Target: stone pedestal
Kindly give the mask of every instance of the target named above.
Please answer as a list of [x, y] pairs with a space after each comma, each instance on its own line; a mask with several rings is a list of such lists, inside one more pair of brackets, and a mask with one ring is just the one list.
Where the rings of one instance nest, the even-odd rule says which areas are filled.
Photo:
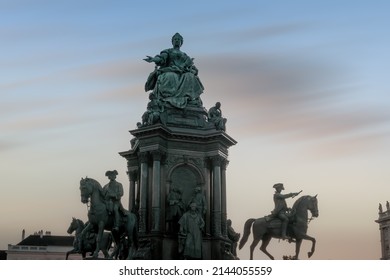
[[135, 257], [141, 259], [180, 259], [181, 257], [178, 252], [178, 233], [168, 226], [166, 221], [167, 207], [167, 196], [173, 186], [180, 188], [185, 207], [187, 207], [196, 188], [200, 187], [206, 201], [205, 227], [203, 236], [202, 259], [223, 259], [227, 258], [225, 251], [229, 249], [230, 243], [227, 237], [226, 222], [227, 213], [226, 196], [226, 168], [228, 161], [228, 150], [230, 146], [235, 145], [236, 141], [223, 131], [215, 129], [215, 126], [207, 122], [207, 111], [203, 108], [195, 107], [183, 109], [166, 108], [159, 123], [129, 131], [133, 136], [131, 149], [120, 153], [127, 161], [130, 185], [129, 209], [134, 209], [139, 215], [139, 229], [140, 247]]

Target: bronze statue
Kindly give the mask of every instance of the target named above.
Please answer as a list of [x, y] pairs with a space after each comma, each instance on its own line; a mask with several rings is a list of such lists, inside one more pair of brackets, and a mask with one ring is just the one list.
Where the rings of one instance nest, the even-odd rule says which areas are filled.
[[108, 171], [104, 174], [109, 178], [110, 182], [104, 186], [102, 191], [103, 195], [106, 201], [107, 208], [110, 214], [113, 213], [114, 215], [114, 225], [113, 230], [119, 230], [120, 217], [119, 210], [122, 214], [126, 214], [121, 203], [121, 198], [123, 195], [123, 188], [122, 184], [116, 181], [116, 177], [119, 173], [115, 170], [111, 171]]
[[383, 208], [381, 203], [379, 203], [379, 207], [378, 208], [379, 214], [382, 214], [383, 212]]
[[[97, 234], [96, 240], [101, 240], [104, 230], [108, 230], [112, 233], [116, 247], [119, 246], [122, 235], [126, 235], [129, 245], [129, 253], [127, 257], [128, 259], [132, 258], [134, 251], [138, 245], [138, 238], [137, 219], [135, 214], [124, 209], [126, 216], [122, 215], [120, 210], [119, 212], [119, 226], [118, 230], [113, 230], [116, 224], [115, 218], [113, 212], [109, 208], [111, 207], [106, 204], [106, 200], [102, 197], [103, 189], [97, 181], [91, 178], [82, 178], [80, 182], [80, 187], [81, 203], [90, 203], [90, 208], [88, 212], [88, 217], [89, 225], [82, 231], [82, 236], [88, 232], [92, 227], [96, 230]], [[92, 258], [97, 258], [100, 247], [99, 241], [97, 245]]]
[[184, 259], [202, 259], [202, 232], [205, 225], [204, 221], [201, 216], [198, 212], [196, 203], [191, 203], [190, 208], [187, 212], [183, 214], [183, 215], [179, 221], [180, 226], [179, 239], [179, 253], [183, 254]]
[[204, 88], [198, 76], [198, 71], [193, 62], [193, 58], [191, 58], [185, 53], [179, 50], [183, 43], [183, 37], [177, 32], [172, 38], [172, 42], [173, 48], [163, 50], [160, 54], [153, 57], [148, 56], [144, 60], [150, 63], [154, 62], [156, 66], [155, 70], [150, 74], [145, 85], [145, 91], [153, 90], [152, 91], [153, 98], [169, 104], [177, 108], [185, 108], [188, 104], [200, 106], [202, 104], [200, 96], [204, 89]]
[[193, 196], [192, 197], [190, 200], [189, 207], [190, 208], [191, 203], [195, 203], [197, 208], [198, 213], [200, 214], [203, 219], [207, 211], [207, 203], [206, 198], [202, 191], [201, 187], [195, 187]]
[[[310, 221], [308, 218], [308, 209], [314, 218], [319, 216], [317, 196], [310, 196], [306, 195], [299, 198], [293, 205], [292, 210], [293, 215], [290, 219], [291, 223], [289, 223], [287, 232], [290, 237], [295, 240], [296, 244], [294, 259], [298, 259], [302, 240], [310, 240], [312, 243], [311, 251], [307, 253], [309, 258], [314, 254], [316, 241], [312, 236], [307, 235], [308, 223]], [[261, 239], [262, 241], [260, 250], [266, 254], [271, 259], [275, 259], [266, 249], [272, 238], [281, 238], [280, 227], [281, 221], [278, 219], [270, 219], [268, 216], [256, 219], [252, 218], [247, 220], [244, 226], [244, 232], [239, 244], [239, 248], [241, 250], [246, 243], [250, 234], [251, 228], [253, 233], [253, 241], [250, 247], [250, 259], [253, 260], [253, 251]]]
[[[87, 225], [81, 220], [73, 217], [71, 222], [67, 231], [68, 234], [75, 232], [75, 236], [73, 244], [74, 248], [66, 253], [66, 261], [70, 254], [81, 254], [83, 259], [85, 259], [88, 252], [92, 255], [96, 248], [96, 233], [92, 227], [91, 229], [82, 236], [82, 232]], [[112, 235], [108, 232], [104, 232], [100, 241], [99, 247], [103, 254], [105, 259], [111, 258], [108, 252], [111, 247], [112, 241]]]
[[235, 232], [235, 231], [232, 226], [232, 222], [229, 218], [227, 221], [227, 232], [229, 240], [232, 242], [231, 252], [235, 259], [239, 259], [237, 257], [237, 248], [238, 242], [240, 238], [240, 233]]
[[296, 193], [282, 194], [281, 195], [281, 191], [285, 189], [284, 188], [283, 184], [279, 183], [278, 183], [273, 186], [274, 189], [275, 187], [275, 193], [273, 197], [274, 202], [275, 206], [274, 210], [271, 212], [273, 216], [278, 218], [282, 221], [281, 228], [281, 237], [283, 240], [286, 239], [286, 233], [287, 227], [289, 220], [287, 213], [289, 209], [285, 200], [287, 198], [292, 198], [300, 194], [301, 191]]
[[181, 190], [177, 187], [173, 185], [167, 197], [167, 204], [168, 204], [167, 208], [166, 221], [167, 221], [169, 226], [169, 230], [176, 233], [179, 231], [178, 222], [181, 217], [183, 214], [185, 209], [184, 204], [182, 200], [182, 194]]
[[220, 108], [221, 107], [221, 103], [219, 102], [217, 102], [214, 107], [211, 107], [208, 112], [208, 121], [214, 124], [216, 129], [219, 130], [225, 131], [226, 129], [226, 125], [227, 119], [222, 117], [222, 112]]
[[[160, 114], [164, 111], [164, 108], [160, 101], [154, 98], [149, 103], [148, 101], [147, 109], [142, 116], [142, 122], [137, 125], [138, 127], [142, 127], [152, 125], [160, 121], [164, 123], [165, 120], [161, 118]], [[150, 97], [153, 98], [153, 96]]]

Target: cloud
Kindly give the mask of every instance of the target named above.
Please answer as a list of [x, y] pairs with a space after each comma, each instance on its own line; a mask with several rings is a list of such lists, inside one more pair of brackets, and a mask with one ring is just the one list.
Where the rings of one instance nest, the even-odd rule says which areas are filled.
[[[303, 57], [293, 57], [286, 55], [263, 53], [259, 52], [255, 54], [216, 55], [207, 57], [202, 57], [199, 61], [200, 76], [206, 88], [203, 96], [203, 100], [210, 100], [218, 96], [218, 101], [222, 101], [222, 108], [225, 115], [228, 119], [227, 127], [234, 127], [236, 133], [241, 135], [276, 136], [281, 142], [296, 141], [318, 141], [324, 144], [323, 139], [331, 139], [332, 145], [328, 148], [333, 149], [335, 144], [346, 145], [341, 139], [347, 139], [355, 143], [360, 143], [355, 147], [361, 149], [364, 142], [369, 145], [383, 141], [390, 133], [390, 128], [387, 124], [390, 120], [390, 113], [384, 109], [382, 104], [372, 104], [364, 106], [355, 104], [356, 95], [351, 100], [351, 94], [358, 86], [349, 80], [340, 66], [328, 64], [320, 60], [316, 61], [309, 61]], [[370, 137], [374, 130], [384, 130], [380, 133], [375, 133], [376, 137]]]

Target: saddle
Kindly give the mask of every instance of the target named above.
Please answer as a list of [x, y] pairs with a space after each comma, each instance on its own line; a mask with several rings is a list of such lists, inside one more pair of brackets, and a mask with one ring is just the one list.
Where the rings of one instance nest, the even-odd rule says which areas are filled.
[[[264, 218], [267, 224], [268, 228], [281, 228], [282, 221], [276, 216], [273, 214], [269, 214], [271, 215], [264, 216]], [[293, 209], [287, 209], [289, 210], [285, 213], [289, 220], [288, 225], [290, 225], [293, 221], [294, 220], [295, 212]]]

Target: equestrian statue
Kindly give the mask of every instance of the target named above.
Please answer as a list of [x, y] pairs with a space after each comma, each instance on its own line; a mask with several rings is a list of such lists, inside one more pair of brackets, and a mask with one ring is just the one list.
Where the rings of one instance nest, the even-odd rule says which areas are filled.
[[121, 242], [125, 240], [129, 248], [127, 259], [131, 259], [138, 247], [138, 233], [137, 218], [135, 214], [123, 208], [120, 202], [120, 198], [123, 194], [123, 189], [121, 184], [115, 181], [116, 175], [119, 174], [115, 171], [107, 171], [105, 175], [109, 177], [110, 181], [104, 188], [95, 180], [91, 178], [82, 178], [80, 182], [81, 202], [89, 205], [88, 217], [89, 225], [82, 231], [82, 236], [88, 232], [92, 226], [97, 231], [96, 242], [97, 245], [92, 258], [97, 258], [100, 247], [99, 245], [103, 235], [104, 230], [109, 230], [112, 234], [116, 248], [114, 250], [121, 246]]
[[253, 241], [250, 247], [250, 259], [253, 260], [253, 251], [261, 239], [262, 242], [260, 250], [266, 254], [272, 261], [274, 258], [266, 249], [272, 238], [286, 239], [290, 242], [296, 242], [295, 256], [292, 259], [298, 259], [302, 240], [308, 240], [312, 241], [311, 251], [308, 254], [309, 259], [313, 254], [315, 250], [316, 239], [308, 235], [307, 236], [308, 223], [312, 218], [308, 219], [308, 211], [311, 212], [312, 217], [319, 217], [317, 195], [313, 196], [306, 195], [301, 197], [296, 201], [291, 209], [287, 208], [287, 205], [285, 201], [286, 198], [292, 198], [300, 194], [302, 191], [295, 193], [281, 194], [281, 192], [284, 188], [283, 184], [279, 183], [274, 185], [275, 191], [274, 197], [275, 207], [271, 214], [271, 215], [256, 219], [253, 218], [249, 219], [245, 222], [243, 235], [238, 246], [241, 250], [246, 243], [250, 234], [251, 228], [253, 235]]
[[[73, 244], [74, 248], [66, 253], [66, 260], [68, 259], [69, 255], [74, 254], [81, 254], [83, 259], [85, 259], [87, 253], [93, 254], [96, 249], [96, 232], [93, 231], [92, 227], [89, 232], [86, 232], [82, 238], [81, 234], [84, 229], [88, 224], [88, 221], [86, 224], [81, 220], [73, 217], [71, 222], [67, 231], [68, 234], [75, 232], [75, 236]], [[99, 247], [103, 254], [105, 259], [111, 258], [108, 251], [110, 250], [113, 240], [112, 236], [110, 232], [104, 232], [100, 241]]]

